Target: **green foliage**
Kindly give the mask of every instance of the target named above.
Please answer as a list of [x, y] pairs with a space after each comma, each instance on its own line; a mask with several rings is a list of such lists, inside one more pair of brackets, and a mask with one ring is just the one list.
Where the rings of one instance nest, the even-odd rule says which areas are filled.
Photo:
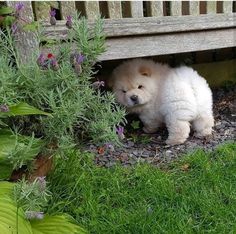
[[141, 121], [132, 121], [131, 126], [134, 130], [136, 130], [140, 128], [139, 126], [140, 122]]
[[22, 209], [17, 207], [13, 200], [8, 196], [0, 196], [0, 229], [2, 233], [7, 234], [17, 233], [22, 234], [33, 234], [30, 223], [29, 221], [25, 219], [24, 214]]
[[67, 215], [57, 215], [55, 216], [44, 216], [46, 217], [42, 220], [33, 220], [31, 221], [31, 225], [33, 230], [33, 234], [63, 234], [67, 233], [74, 234], [83, 234], [87, 233], [84, 229], [73, 223], [71, 218], [66, 216]]
[[18, 103], [17, 105], [9, 106], [9, 111], [5, 112], [0, 112], [0, 118], [6, 117], [28, 115], [43, 115], [52, 116], [51, 114], [41, 111], [38, 109], [34, 107], [29, 105], [26, 103]]
[[[0, 40], [0, 47], [5, 48], [5, 52], [0, 54], [0, 61], [2, 65], [0, 68], [0, 102], [9, 105], [13, 105], [20, 102], [25, 102], [43, 111], [52, 113], [52, 117], [33, 116], [28, 119], [24, 117], [18, 117], [13, 123], [14, 126], [23, 127], [23, 133], [28, 133], [28, 129], [33, 129], [36, 136], [42, 136], [47, 143], [56, 145], [60, 152], [69, 147], [73, 147], [82, 140], [92, 140], [94, 143], [103, 144], [108, 142], [116, 144], [120, 143], [115, 131], [116, 126], [124, 122], [125, 111], [116, 105], [113, 95], [109, 93], [106, 94], [95, 89], [92, 85], [91, 79], [95, 76], [96, 72], [93, 68], [98, 59], [98, 56], [105, 51], [104, 43], [105, 39], [102, 29], [102, 20], [98, 19], [95, 24], [93, 29], [88, 29], [87, 23], [85, 19], [82, 19], [73, 21], [73, 30], [70, 31], [70, 38], [67, 43], [61, 44], [58, 54], [54, 53], [59, 65], [59, 69], [55, 71], [51, 68], [43, 69], [36, 64], [37, 58], [33, 58], [28, 64], [19, 64], [17, 55], [14, 51], [14, 42], [11, 37], [2, 34], [2, 40]], [[70, 56], [75, 43], [76, 45], [76, 53], [81, 53], [86, 57], [81, 66], [81, 73], [77, 75], [71, 63]], [[15, 57], [17, 67], [11, 66], [11, 56]]]
[[50, 196], [50, 193], [48, 189], [47, 190], [46, 182], [44, 177], [38, 177], [40, 178], [36, 178], [33, 182], [29, 182], [24, 179], [23, 179], [19, 182], [15, 184], [13, 192], [16, 202], [25, 212], [30, 211], [44, 211], [44, 210], [47, 205], [48, 200]]
[[[41, 149], [44, 144], [43, 140], [35, 138], [33, 133], [31, 136], [24, 136], [20, 134], [16, 131], [14, 132], [9, 129], [1, 129], [2, 126], [7, 127], [7, 124], [2, 121], [0, 123], [0, 164], [1, 168], [0, 175], [0, 179], [8, 179], [11, 174], [12, 170], [20, 168], [24, 165], [30, 164], [34, 158], [38, 155]], [[0, 112], [0, 118], [8, 119], [10, 117], [26, 115], [34, 115], [38, 114], [51, 116], [50, 114], [39, 110], [31, 106], [26, 103], [19, 103], [16, 105], [10, 106], [6, 106], [7, 110], [4, 112]]]
[[13, 169], [17, 169], [23, 166], [28, 164], [37, 156], [41, 149], [44, 143], [42, 140], [35, 138], [33, 134], [31, 137], [25, 136], [23, 136], [16, 132], [16, 133], [11, 132], [10, 130], [0, 129], [0, 163], [1, 167], [5, 168], [5, 170], [1, 170], [0, 175], [0, 179], [6, 178], [10, 178], [9, 177]]
[[[21, 206], [25, 208], [28, 207], [28, 203], [29, 199], [33, 199], [35, 202], [35, 197], [39, 198], [42, 194], [43, 197], [45, 193], [40, 189], [40, 185], [38, 181], [34, 181], [31, 185], [24, 181], [19, 184], [15, 185], [13, 183], [5, 182], [0, 182], [0, 229], [1, 233], [8, 234], [56, 234], [54, 233], [61, 234], [69, 233], [72, 234], [83, 234], [87, 232], [84, 229], [74, 223], [73, 219], [69, 216], [64, 214], [64, 215], [49, 216], [47, 215], [42, 219], [37, 219], [27, 220], [25, 216], [25, 210]], [[42, 203], [37, 200], [36, 202], [39, 206], [32, 206], [35, 208], [41, 208]], [[15, 190], [17, 201], [14, 201], [13, 197], [13, 189]], [[39, 192], [39, 189], [41, 191], [41, 195]]]
[[54, 171], [48, 179], [52, 196], [48, 208], [49, 213], [67, 212], [86, 227], [90, 233], [229, 233], [236, 229], [236, 219], [235, 215], [236, 203], [236, 179], [235, 175], [236, 161], [236, 143], [229, 143], [219, 147], [216, 151], [209, 153], [200, 150], [188, 155], [165, 170], [161, 170], [151, 165], [141, 164], [134, 167], [126, 168], [119, 166], [108, 169], [96, 167], [93, 163], [89, 155], [81, 157], [80, 153], [73, 151], [68, 152], [68, 157], [63, 160], [57, 159]]

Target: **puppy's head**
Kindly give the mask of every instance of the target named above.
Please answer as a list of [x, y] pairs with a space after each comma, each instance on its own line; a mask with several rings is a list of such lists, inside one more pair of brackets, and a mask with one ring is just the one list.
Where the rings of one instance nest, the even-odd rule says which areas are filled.
[[155, 63], [151, 60], [139, 59], [135, 59], [123, 63], [114, 70], [109, 84], [112, 88], [116, 98], [118, 102], [128, 108], [145, 105], [155, 99], [156, 87], [155, 67]]

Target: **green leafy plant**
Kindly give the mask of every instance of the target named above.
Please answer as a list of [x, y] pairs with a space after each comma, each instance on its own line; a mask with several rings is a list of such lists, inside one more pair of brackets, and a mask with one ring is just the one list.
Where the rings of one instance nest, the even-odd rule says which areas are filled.
[[[20, 205], [22, 203], [22, 199], [19, 205], [14, 199], [13, 190], [15, 185], [13, 183], [5, 182], [0, 182], [0, 227], [1, 233], [8, 234], [16, 233], [21, 234], [56, 234], [54, 233], [61, 234], [69, 233], [74, 234], [83, 234], [87, 232], [84, 229], [74, 223], [73, 219], [69, 216], [64, 214], [51, 216], [47, 215], [44, 217], [36, 217], [31, 220], [27, 220], [24, 210]], [[32, 192], [29, 188], [34, 190], [37, 183], [34, 182], [33, 186], [28, 186], [24, 192], [28, 193], [20, 198], [27, 198], [27, 194], [31, 194]]]
[[[99, 18], [92, 29], [88, 27], [86, 19], [83, 18], [79, 20], [73, 20], [73, 27], [70, 31], [69, 40], [65, 43], [60, 45], [58, 52], [43, 54], [33, 57], [28, 64], [20, 64], [18, 56], [14, 49], [14, 36], [2, 33], [0, 40], [0, 47], [5, 48], [0, 56], [0, 60], [3, 66], [0, 69], [2, 88], [0, 88], [0, 103], [13, 104], [17, 102], [25, 102], [45, 112], [53, 113], [53, 118], [43, 118], [40, 116], [31, 117], [29, 122], [27, 118], [18, 118], [14, 124], [19, 127], [23, 127], [23, 132], [28, 133], [26, 129], [33, 129], [36, 136], [42, 136], [47, 144], [54, 145], [56, 149], [63, 153], [63, 150], [69, 147], [73, 147], [82, 140], [90, 140], [97, 144], [111, 143], [120, 144], [120, 140], [116, 133], [116, 126], [125, 123], [125, 113], [124, 109], [116, 105], [115, 99], [111, 93], [105, 93], [100, 90], [100, 81], [96, 81], [97, 86], [94, 85], [93, 80], [96, 73], [93, 67], [98, 60], [98, 56], [105, 51], [104, 43], [105, 39], [102, 28], [103, 21]], [[12, 57], [13, 56], [16, 62], [16, 67], [10, 66]]]
[[[42, 146], [44, 145], [44, 141], [40, 139], [35, 138], [33, 133], [31, 136], [24, 136], [20, 134], [16, 131], [11, 130], [10, 128], [5, 128], [7, 127], [6, 120], [10, 117], [32, 115], [38, 115], [36, 114], [51, 116], [50, 114], [39, 110], [31, 106], [26, 103], [18, 103], [20, 104], [10, 106], [4, 105], [0, 105], [0, 120], [3, 120], [0, 122], [0, 165], [2, 169], [0, 172], [0, 179], [7, 179], [12, 174], [12, 170], [20, 168], [24, 165], [31, 163], [34, 158], [38, 155], [41, 150]], [[2, 125], [5, 129], [1, 129]]]

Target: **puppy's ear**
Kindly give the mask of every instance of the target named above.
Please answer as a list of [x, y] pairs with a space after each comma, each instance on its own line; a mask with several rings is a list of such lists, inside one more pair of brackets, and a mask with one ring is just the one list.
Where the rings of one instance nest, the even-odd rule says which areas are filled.
[[139, 69], [139, 73], [144, 76], [150, 77], [152, 73], [150, 68], [145, 66], [141, 66]]

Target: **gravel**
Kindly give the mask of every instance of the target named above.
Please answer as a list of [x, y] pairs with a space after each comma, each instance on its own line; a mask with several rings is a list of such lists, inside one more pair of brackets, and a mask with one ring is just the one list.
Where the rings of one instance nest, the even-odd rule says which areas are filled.
[[168, 133], [166, 128], [161, 129], [155, 134], [144, 134], [141, 129], [134, 130], [130, 125], [125, 128], [130, 130], [125, 133], [126, 137], [123, 141], [123, 147], [107, 148], [103, 146], [104, 150], [98, 150], [102, 148], [95, 145], [89, 144], [84, 149], [95, 154], [95, 163], [100, 166], [111, 167], [117, 164], [120, 164], [124, 166], [132, 166], [139, 162], [145, 162], [160, 166], [170, 162], [179, 158], [185, 154], [198, 149], [202, 149], [210, 151], [216, 148], [218, 145], [227, 141], [236, 141], [236, 85], [229, 88], [224, 88], [213, 90], [214, 110], [215, 124], [213, 133], [211, 137], [200, 139], [194, 137], [191, 131], [190, 136], [183, 145], [169, 146], [164, 143]]

